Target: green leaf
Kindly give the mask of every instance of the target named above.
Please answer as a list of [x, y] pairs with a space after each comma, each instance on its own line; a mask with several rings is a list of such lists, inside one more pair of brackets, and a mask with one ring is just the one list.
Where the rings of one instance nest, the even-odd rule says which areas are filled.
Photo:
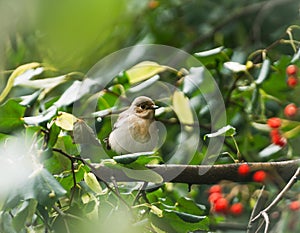
[[263, 62], [258, 78], [255, 81], [257, 85], [258, 83], [258, 85], [264, 82], [264, 81], [268, 76], [269, 71], [271, 62], [270, 61], [269, 59], [265, 59]]
[[155, 75], [166, 70], [167, 67], [158, 64], [158, 63], [150, 61], [144, 61], [134, 66], [125, 72], [128, 78], [130, 83], [132, 84], [143, 81], [154, 76]]
[[11, 99], [10, 98], [7, 102], [0, 106], [0, 120], [1, 118], [0, 125], [0, 132], [3, 133], [10, 133], [14, 130], [21, 128], [22, 127], [24, 123], [22, 119], [23, 116], [26, 108], [18, 104], [15, 100]]
[[84, 173], [84, 180], [88, 186], [89, 187], [96, 193], [102, 193], [102, 189], [96, 177], [93, 173], [89, 172], [88, 173]]
[[189, 100], [184, 94], [184, 93], [179, 91], [175, 91], [173, 95], [173, 105], [175, 113], [176, 113], [178, 118], [181, 123], [191, 125], [194, 123], [194, 120], [192, 112], [190, 106]]
[[230, 125], [226, 125], [228, 126], [223, 127], [215, 132], [213, 133], [208, 134], [204, 135], [204, 139], [206, 139], [206, 137], [210, 138], [220, 136], [234, 136], [236, 132], [236, 129]]
[[50, 147], [50, 148], [54, 146], [56, 144], [59, 134], [61, 130], [57, 125], [53, 124], [50, 129], [49, 132], [48, 147]]
[[154, 76], [147, 80], [137, 85], [132, 87], [127, 90], [127, 93], [138, 93], [142, 91], [147, 88], [148, 88], [155, 83], [160, 79], [160, 76], [158, 75], [154, 75]]
[[148, 156], [153, 155], [156, 153], [154, 152], [140, 152], [142, 153], [125, 154], [126, 155], [114, 156], [113, 159], [117, 162], [123, 164], [129, 164], [137, 160], [138, 158]]
[[25, 228], [23, 227], [31, 224], [33, 220], [33, 216], [36, 210], [37, 205], [37, 201], [33, 199], [30, 200], [26, 201], [24, 201], [18, 210], [16, 210], [17, 212], [13, 219], [13, 223], [14, 227], [17, 231], [17, 232], [21, 232], [21, 229]]
[[200, 215], [204, 214], [205, 210], [205, 206], [200, 206], [193, 201], [193, 200], [186, 197], [182, 197], [178, 199], [176, 205], [176, 209], [181, 212], [185, 212], [190, 214], [199, 216]]

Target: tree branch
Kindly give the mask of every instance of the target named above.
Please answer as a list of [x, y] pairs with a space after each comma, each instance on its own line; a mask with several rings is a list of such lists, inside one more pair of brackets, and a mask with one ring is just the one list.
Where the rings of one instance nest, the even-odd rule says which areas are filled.
[[[253, 172], [260, 170], [266, 171], [272, 174], [276, 174], [285, 181], [288, 182], [295, 173], [298, 168], [300, 163], [300, 159], [294, 160], [275, 162], [270, 162], [248, 163], [251, 169], [252, 173], [247, 176], [239, 176], [237, 172], [238, 168], [241, 164], [239, 163], [219, 165], [177, 165], [173, 164], [159, 165], [147, 165], [147, 167], [162, 176], [164, 182], [182, 183], [191, 184], [214, 184], [219, 182], [222, 180], [227, 180], [235, 182], [251, 182]], [[117, 182], [143, 181], [138, 178], [134, 179], [127, 176], [124, 170], [129, 168], [124, 167], [124, 169], [108, 167], [102, 164], [91, 164], [90, 166], [93, 172], [99, 179], [107, 182], [111, 182], [111, 177], [114, 177]]]

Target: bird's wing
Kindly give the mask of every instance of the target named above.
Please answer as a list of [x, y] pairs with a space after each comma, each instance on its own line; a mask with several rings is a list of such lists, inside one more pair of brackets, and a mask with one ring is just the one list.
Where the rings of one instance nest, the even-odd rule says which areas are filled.
[[114, 125], [113, 130], [119, 127], [124, 124], [124, 123], [127, 119], [129, 115], [128, 111], [127, 110], [119, 114], [119, 116], [117, 120]]

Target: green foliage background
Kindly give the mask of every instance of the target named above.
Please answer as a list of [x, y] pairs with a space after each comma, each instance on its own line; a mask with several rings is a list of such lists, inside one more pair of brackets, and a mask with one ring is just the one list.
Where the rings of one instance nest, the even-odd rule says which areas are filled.
[[[251, 182], [246, 184], [220, 183], [227, 194], [236, 193], [230, 202], [241, 202], [246, 206], [243, 215], [236, 217], [211, 213], [207, 197], [207, 185], [192, 186], [190, 191], [187, 184], [165, 184], [144, 194], [140, 198], [138, 189], [120, 184], [116, 187], [97, 181], [90, 168], [78, 157], [80, 153], [74, 142], [72, 130], [66, 129], [70, 116], [64, 113], [72, 113], [72, 101], [61, 96], [77, 82], [82, 80], [89, 69], [102, 58], [111, 53], [128, 46], [150, 43], [167, 45], [182, 49], [192, 54], [208, 69], [215, 79], [224, 98], [228, 123], [236, 129], [235, 137], [227, 137], [223, 149], [223, 154], [216, 162], [220, 164], [234, 163], [240, 152], [242, 159], [249, 162], [266, 162], [295, 159], [299, 156], [299, 116], [287, 120], [283, 113], [284, 106], [292, 102], [299, 106], [299, 86], [290, 90], [286, 84], [286, 67], [292, 63], [300, 66], [299, 55], [300, 33], [299, 26], [299, 4], [297, 0], [259, 1], [208, 1], [186, 0], [144, 1], [75, 0], [53, 1], [24, 0], [0, 0], [0, 90], [8, 90], [8, 95], [1, 100], [0, 113], [1, 120], [0, 125], [1, 159], [11, 156], [20, 157], [20, 163], [14, 171], [7, 162], [2, 162], [1, 183], [4, 191], [0, 193], [0, 231], [5, 233], [34, 232], [94, 232], [96, 228], [100, 232], [198, 232], [212, 230], [221, 230], [224, 222], [232, 231], [245, 232], [251, 211], [257, 199], [257, 193], [262, 185]], [[173, 134], [167, 138], [161, 153], [117, 158], [103, 161], [96, 156], [91, 159], [121, 169], [125, 166], [140, 167], [150, 163], [158, 163], [171, 148], [178, 128], [177, 124], [170, 124], [169, 129]], [[299, 185], [296, 185], [273, 212], [281, 217], [272, 219], [270, 228], [275, 232], [283, 229], [287, 232], [296, 232], [300, 227], [293, 214], [287, 208], [288, 203], [299, 198]], [[124, 92], [138, 83], [131, 82], [133, 78], [125, 72], [117, 76], [106, 92], [101, 92], [97, 111], [113, 108], [119, 95], [125, 97]], [[284, 119], [283, 132], [289, 144], [275, 152], [268, 149], [263, 156], [259, 153], [271, 144], [266, 120], [274, 115]], [[97, 135], [93, 134], [82, 120], [80, 128], [93, 143], [96, 149], [111, 129], [109, 115], [96, 125]], [[197, 104], [201, 138], [210, 131], [210, 117], [205, 110], [205, 103]], [[158, 74], [165, 80], [176, 80], [179, 90], [183, 91], [179, 73], [168, 70]], [[25, 86], [8, 84], [26, 70], [33, 79]], [[269, 197], [266, 204], [278, 193], [282, 184], [277, 179], [268, 186]], [[223, 64], [232, 61], [248, 66], [243, 72], [233, 72]], [[196, 152], [190, 164], [201, 164], [206, 147], [205, 141], [202, 150]], [[15, 186], [5, 184], [5, 174], [15, 174], [18, 181]], [[159, 117], [160, 121], [181, 118], [170, 112]], [[162, 178], [151, 173], [143, 179], [154, 182]], [[36, 164], [28, 162], [33, 156], [39, 158]], [[200, 96], [198, 92], [189, 93], [189, 98]], [[206, 56], [196, 56], [201, 51], [208, 51]], [[54, 105], [59, 99], [61, 104], [57, 110]], [[29, 171], [20, 168], [29, 163]], [[210, 50], [222, 46], [217, 53]], [[13, 152], [14, 144], [21, 150]], [[170, 105], [175, 105], [170, 94]], [[286, 33], [289, 27], [291, 34]]]

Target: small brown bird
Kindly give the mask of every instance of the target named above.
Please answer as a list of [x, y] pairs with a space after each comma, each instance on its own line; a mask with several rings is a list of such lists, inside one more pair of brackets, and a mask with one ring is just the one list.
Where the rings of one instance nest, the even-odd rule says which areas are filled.
[[154, 101], [150, 98], [145, 96], [141, 96], [136, 98], [128, 109], [120, 114], [114, 126], [112, 131], [109, 136], [107, 142], [108, 150], [110, 148], [119, 154], [135, 153], [140, 152], [146, 152], [154, 150], [158, 143], [158, 130], [156, 126], [156, 122], [154, 119], [155, 109], [160, 108], [155, 105]]

